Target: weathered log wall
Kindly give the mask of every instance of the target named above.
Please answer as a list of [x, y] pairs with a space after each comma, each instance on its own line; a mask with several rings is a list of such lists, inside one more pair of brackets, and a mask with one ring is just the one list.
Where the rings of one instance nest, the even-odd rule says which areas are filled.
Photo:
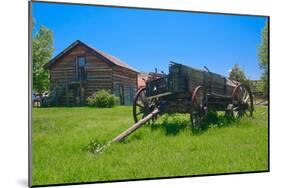
[[132, 104], [133, 98], [136, 92], [137, 86], [137, 73], [126, 68], [115, 66], [113, 68], [113, 91], [115, 94], [116, 95], [120, 97], [120, 103], [123, 104], [128, 105]]
[[[115, 84], [119, 84], [117, 88], [123, 90], [118, 92], [120, 94], [124, 93], [124, 89], [129, 86], [135, 88], [137, 87], [137, 72], [115, 65], [109, 62], [99, 54], [95, 54], [92, 50], [82, 45], [78, 45], [66, 53], [60, 58], [49, 68], [50, 74], [51, 89], [58, 86], [65, 91], [59, 99], [59, 104], [67, 104], [65, 103], [75, 104], [77, 101], [77, 96], [79, 91], [81, 96], [81, 89], [77, 90], [78, 87], [82, 89], [83, 95], [83, 99], [79, 99], [84, 100], [98, 90], [103, 89], [113, 92]], [[87, 79], [82, 83], [84, 84], [79, 84], [76, 59], [79, 56], [84, 56], [86, 61], [85, 68], [86, 75]], [[78, 84], [70, 86], [72, 82], [78, 82]], [[66, 89], [65, 87], [69, 86], [66, 93]]]

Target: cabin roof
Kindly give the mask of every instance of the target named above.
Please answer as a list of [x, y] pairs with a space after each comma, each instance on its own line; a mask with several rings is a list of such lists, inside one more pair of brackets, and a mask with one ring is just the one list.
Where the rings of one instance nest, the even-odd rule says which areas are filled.
[[134, 71], [134, 72], [138, 73], [140, 72], [126, 64], [119, 59], [111, 55], [100, 50], [89, 46], [79, 40], [74, 41], [71, 45], [66, 48], [56, 56], [49, 61], [49, 62], [44, 65], [44, 68], [50, 68], [52, 65], [56, 64], [57, 60], [64, 56], [65, 55], [71, 50], [78, 45], [82, 45], [89, 49], [93, 52], [101, 57], [106, 61], [114, 65], [129, 69], [130, 70]]

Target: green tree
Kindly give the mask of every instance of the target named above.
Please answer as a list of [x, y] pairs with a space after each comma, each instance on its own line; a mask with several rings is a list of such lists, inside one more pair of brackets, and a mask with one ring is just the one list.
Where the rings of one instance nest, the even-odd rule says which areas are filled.
[[238, 64], [235, 64], [231, 70], [229, 74], [229, 77], [230, 79], [238, 81], [242, 83], [246, 83], [248, 81], [246, 77], [245, 72], [240, 68]]
[[[49, 75], [47, 70], [43, 68], [43, 65], [49, 61], [52, 55], [54, 49], [53, 48], [53, 34], [51, 30], [41, 25], [39, 31], [33, 35], [32, 42], [32, 62], [33, 70], [32, 68], [33, 74], [33, 90], [41, 93], [42, 92], [48, 89], [49, 89]], [[33, 23], [35, 23], [34, 20]]]
[[262, 36], [262, 42], [260, 48], [259, 46], [259, 51], [258, 55], [259, 59], [259, 65], [262, 71], [262, 74], [261, 79], [263, 82], [263, 91], [265, 96], [267, 97], [268, 95], [268, 62], [269, 57], [268, 50], [268, 22], [266, 22], [264, 29], [263, 27]]

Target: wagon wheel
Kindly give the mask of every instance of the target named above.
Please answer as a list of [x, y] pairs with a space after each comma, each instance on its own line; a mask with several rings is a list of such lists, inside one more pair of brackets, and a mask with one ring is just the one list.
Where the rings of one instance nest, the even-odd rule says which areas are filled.
[[193, 91], [191, 101], [191, 106], [190, 117], [193, 128], [200, 128], [204, 122], [205, 119], [207, 114], [207, 105], [206, 94], [203, 87], [201, 86], [199, 86]]
[[148, 99], [146, 96], [146, 88], [144, 87], [138, 90], [134, 99], [133, 108], [133, 116], [135, 123], [139, 121], [154, 110], [156, 106], [156, 100], [154, 99]]
[[253, 104], [253, 97], [251, 91], [249, 87], [243, 84], [238, 84], [234, 89], [232, 95], [232, 103], [233, 107], [232, 114], [230, 114], [234, 117], [238, 117], [239, 118], [244, 116], [251, 117], [253, 114], [254, 107]]

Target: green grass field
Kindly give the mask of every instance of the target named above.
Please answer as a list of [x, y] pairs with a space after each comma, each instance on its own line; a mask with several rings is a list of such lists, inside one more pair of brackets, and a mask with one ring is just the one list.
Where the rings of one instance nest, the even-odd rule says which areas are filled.
[[224, 173], [268, 170], [268, 124], [267, 107], [259, 106], [255, 108], [254, 118], [244, 118], [239, 121], [228, 124], [214, 123], [207, 129], [199, 134], [193, 133], [190, 128], [189, 115], [185, 114], [164, 115], [153, 125], [145, 125], [131, 135], [123, 142], [112, 145], [101, 154], [93, 155], [85, 149], [92, 140], [104, 142], [108, 141], [132, 125], [133, 121], [131, 113], [131, 107], [125, 106], [119, 106], [109, 109], [101, 109], [86, 107], [79, 107], [37, 108], [33, 109], [32, 142], [32, 173], [33, 185], [54, 184], [129, 179], [197, 175], [203, 174]]

